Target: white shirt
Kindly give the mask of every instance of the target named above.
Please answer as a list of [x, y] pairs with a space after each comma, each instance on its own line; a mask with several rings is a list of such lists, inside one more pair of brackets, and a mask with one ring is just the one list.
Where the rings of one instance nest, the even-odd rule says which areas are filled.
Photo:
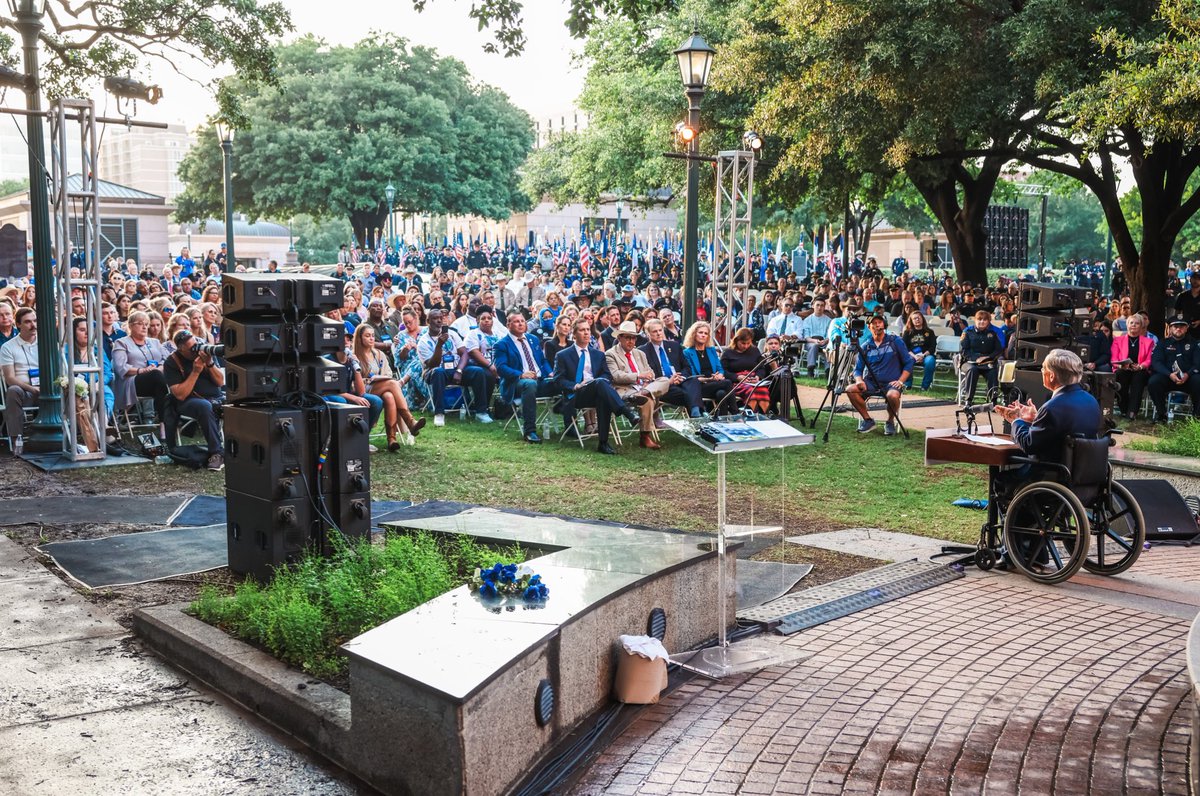
[[18, 335], [0, 346], [0, 368], [6, 365], [13, 366], [17, 380], [30, 384], [29, 369], [38, 369], [38, 354], [36, 337], [33, 342], [27, 343]]
[[494, 335], [484, 333], [481, 329], [475, 327], [467, 336], [465, 345], [468, 351], [473, 351], [478, 350], [483, 356], [488, 363], [493, 362], [493, 354], [495, 345], [498, 341], [498, 337]]
[[517, 335], [510, 332], [509, 336], [515, 348], [518, 352], [521, 358], [523, 371], [528, 372], [539, 373], [539, 368], [533, 354], [532, 349], [524, 335]]
[[577, 346], [575, 346], [577, 353], [584, 364], [583, 375], [583, 384], [593, 380], [592, 366], [588, 349], [581, 349]]
[[799, 336], [803, 325], [803, 321], [799, 316], [794, 313], [789, 313], [785, 315], [781, 314], [769, 322], [767, 330], [769, 334], [778, 334], [784, 336]]

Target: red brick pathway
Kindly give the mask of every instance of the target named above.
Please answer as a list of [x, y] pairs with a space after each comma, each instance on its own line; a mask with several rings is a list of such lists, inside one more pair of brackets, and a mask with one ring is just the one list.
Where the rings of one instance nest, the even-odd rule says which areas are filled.
[[1184, 794], [1191, 717], [1183, 651], [1188, 622], [1044, 589], [1032, 592], [1017, 575], [976, 575], [782, 639], [781, 643], [804, 646], [815, 654], [795, 667], [769, 669], [720, 682], [696, 678], [644, 712], [592, 765], [572, 791], [577, 794], [800, 793], [879, 793]]

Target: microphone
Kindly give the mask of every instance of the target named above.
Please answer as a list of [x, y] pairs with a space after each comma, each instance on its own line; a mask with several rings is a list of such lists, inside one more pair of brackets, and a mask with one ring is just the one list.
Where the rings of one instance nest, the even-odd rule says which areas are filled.
[[992, 412], [996, 406], [995, 402], [994, 402], [971, 406], [964, 406], [959, 410], [966, 414], [973, 416], [977, 414]]

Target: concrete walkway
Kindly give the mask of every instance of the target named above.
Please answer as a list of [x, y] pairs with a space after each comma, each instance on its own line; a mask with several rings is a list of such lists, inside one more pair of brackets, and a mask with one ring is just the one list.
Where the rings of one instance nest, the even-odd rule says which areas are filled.
[[882, 793], [1185, 794], [1192, 705], [1186, 682], [1184, 648], [1188, 625], [1200, 608], [1200, 548], [1153, 548], [1127, 575], [1109, 579], [1080, 575], [1059, 587], [1040, 586], [1018, 575], [969, 569], [966, 578], [775, 641], [810, 649], [814, 656], [794, 667], [777, 667], [719, 682], [696, 678], [641, 714], [602, 754], [573, 789], [574, 794], [780, 793]]
[[358, 792], [343, 774], [326, 769], [275, 731], [216, 694], [143, 652], [131, 634], [35, 561], [18, 544], [0, 536], [0, 671], [0, 790], [6, 796], [109, 794], [350, 794]]

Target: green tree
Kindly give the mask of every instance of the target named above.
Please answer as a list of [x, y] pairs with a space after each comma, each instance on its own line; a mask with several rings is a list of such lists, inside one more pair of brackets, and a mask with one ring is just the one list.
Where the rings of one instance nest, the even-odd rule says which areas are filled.
[[0, 180], [0, 197], [6, 196], [24, 191], [28, 189], [29, 185], [28, 179], [12, 179], [8, 180]]
[[[50, 97], [80, 95], [86, 86], [106, 76], [144, 73], [148, 78], [154, 68], [173, 68], [187, 75], [210, 73], [215, 66], [231, 66], [245, 83], [271, 80], [275, 63], [273, 52], [264, 42], [273, 41], [292, 29], [290, 14], [282, 3], [251, 0], [90, 0], [85, 3], [48, 0], [40, 38], [43, 54], [43, 88]], [[0, 15], [0, 61], [13, 66], [19, 62], [16, 44], [19, 40], [14, 19]], [[240, 119], [236, 94], [217, 92], [224, 115]]]
[[300, 261], [316, 264], [324, 264], [336, 262], [337, 254], [341, 245], [350, 243], [353, 235], [353, 231], [347, 219], [342, 217], [317, 220], [310, 215], [300, 214], [293, 219], [292, 228], [296, 236], [295, 247]]
[[[394, 36], [374, 36], [352, 47], [329, 47], [313, 36], [277, 49], [277, 82], [271, 86], [245, 86], [235, 80], [227, 89], [243, 95], [248, 126], [235, 137], [235, 205], [255, 216], [282, 217], [303, 213], [317, 218], [346, 217], [360, 243], [384, 226], [388, 211], [383, 191], [389, 182], [396, 186], [396, 212], [475, 214], [490, 218], [505, 218], [514, 210], [528, 208], [528, 200], [519, 189], [517, 171], [532, 145], [532, 121], [497, 89], [472, 83], [462, 63]], [[199, 145], [188, 152], [179, 169], [187, 189], [178, 199], [177, 218], [190, 220], [218, 214], [222, 207], [222, 175], [219, 145], [211, 131], [200, 131]]]

